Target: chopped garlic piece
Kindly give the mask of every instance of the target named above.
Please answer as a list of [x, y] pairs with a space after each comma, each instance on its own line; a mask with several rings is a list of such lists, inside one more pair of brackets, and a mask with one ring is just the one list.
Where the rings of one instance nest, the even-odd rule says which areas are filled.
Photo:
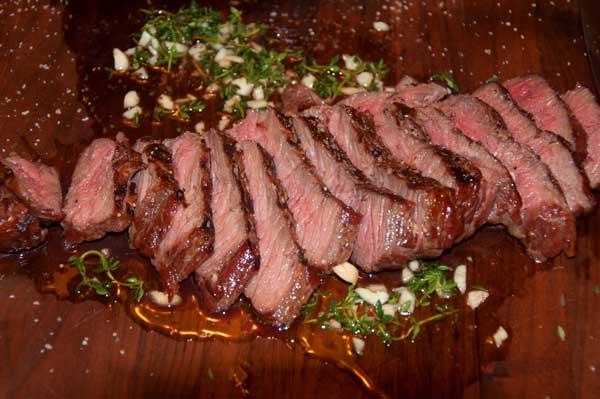
[[117, 71], [124, 71], [128, 69], [129, 67], [129, 60], [126, 54], [121, 51], [120, 49], [116, 48], [113, 49], [114, 69]]
[[359, 355], [363, 355], [365, 346], [365, 342], [363, 339], [356, 337], [352, 337], [352, 339], [351, 339], [354, 349], [355, 352]]
[[123, 117], [129, 120], [131, 120], [135, 118], [137, 114], [140, 114], [141, 116], [142, 111], [141, 107], [137, 106], [135, 106], [129, 109], [123, 113]]
[[252, 95], [254, 100], [264, 100], [265, 98], [264, 93], [264, 89], [260, 86], [258, 86], [254, 88]]
[[367, 87], [373, 82], [374, 76], [371, 72], [365, 71], [360, 73], [356, 76], [356, 80], [358, 84], [364, 87]]
[[164, 42], [166, 48], [170, 51], [173, 47], [178, 53], [186, 53], [188, 50], [188, 46], [180, 43], [168, 41]]
[[401, 287], [396, 291], [400, 292], [400, 297], [398, 307], [402, 315], [409, 315], [413, 313], [415, 308], [416, 301], [416, 297], [412, 291], [405, 287]]
[[150, 299], [156, 304], [160, 306], [170, 307], [180, 305], [182, 302], [182, 297], [176, 293], [172, 298], [169, 302], [168, 294], [164, 292], [156, 290], [153, 290], [149, 292]]
[[205, 124], [203, 121], [199, 121], [201, 122], [196, 123], [194, 127], [196, 132], [200, 134], [204, 132], [205, 130]]
[[135, 90], [131, 90], [125, 94], [123, 103], [123, 107], [127, 109], [127, 108], [131, 108], [138, 105], [140, 99], [138, 94]]
[[139, 79], [143, 80], [147, 80], [149, 77], [148, 73], [145, 67], [140, 67], [140, 68], [133, 72], [133, 75]]
[[231, 81], [231, 84], [238, 86], [238, 91], [237, 89], [236, 94], [243, 96], [248, 96], [252, 91], [254, 87], [254, 83], [249, 83], [245, 77], [240, 77], [242, 78], [238, 78]]
[[229, 113], [233, 112], [233, 108], [241, 101], [241, 97], [237, 94], [225, 101], [223, 108], [225, 112], [229, 112]]
[[456, 268], [453, 275], [453, 279], [456, 284], [459, 291], [463, 294], [466, 292], [466, 284], [467, 272], [466, 265], [460, 265], [456, 267]]
[[149, 44], [150, 44], [153, 37], [149, 32], [145, 31], [143, 31], [141, 36], [138, 42], [138, 45], [141, 47], [145, 47]]
[[247, 106], [253, 109], [260, 109], [265, 108], [268, 106], [268, 102], [265, 100], [251, 100], [246, 102]]
[[467, 295], [467, 303], [472, 309], [476, 309], [479, 306], [489, 297], [489, 293], [487, 291], [481, 290], [472, 290], [474, 291], [470, 291]]
[[340, 264], [333, 267], [332, 269], [335, 274], [343, 280], [351, 284], [356, 283], [358, 279], [359, 273], [358, 269], [352, 264], [348, 262], [345, 262]]
[[329, 326], [333, 329], [337, 330], [341, 330], [342, 328], [342, 326], [340, 322], [334, 319], [330, 319], [328, 322]]
[[340, 90], [342, 94], [347, 95], [351, 95], [366, 91], [362, 88], [358, 87], [344, 87]]
[[226, 115], [222, 116], [218, 124], [218, 130], [222, 131], [226, 129], [230, 123], [231, 119], [226, 116], [224, 116]]
[[411, 269], [406, 267], [402, 269], [402, 281], [405, 285], [409, 281], [414, 277], [414, 273], [410, 270]]
[[206, 50], [206, 46], [203, 44], [195, 44], [189, 48], [188, 53], [194, 60], [199, 61]]
[[409, 269], [413, 272], [417, 272], [420, 270], [421, 266], [421, 264], [419, 260], [411, 260], [408, 264]]
[[170, 95], [165, 94], [161, 94], [158, 98], [157, 103], [164, 109], [168, 111], [170, 111], [174, 110], [175, 105]]
[[306, 75], [301, 79], [301, 83], [305, 86], [312, 89], [316, 81], [316, 77], [310, 73]]
[[387, 304], [382, 305], [382, 308], [383, 312], [385, 315], [394, 316], [398, 308], [399, 307], [395, 304], [389, 304], [385, 303]]
[[[389, 299], [389, 294], [384, 286], [380, 285], [371, 285], [367, 287], [359, 287], [355, 289], [355, 292], [366, 302], [372, 305], [376, 305], [378, 301], [382, 304], [385, 304]], [[383, 287], [383, 289], [380, 288]]]
[[343, 54], [342, 57], [343, 58], [346, 69], [351, 70], [356, 70], [358, 66], [358, 64], [356, 60], [356, 57], [351, 55], [345, 54]]
[[500, 348], [504, 342], [509, 336], [506, 330], [501, 326], [499, 326], [497, 330], [493, 335], [493, 339], [497, 348]]
[[377, 21], [373, 23], [373, 28], [377, 31], [379, 32], [384, 31], [389, 31], [390, 28], [388, 24], [384, 22], [380, 21]]

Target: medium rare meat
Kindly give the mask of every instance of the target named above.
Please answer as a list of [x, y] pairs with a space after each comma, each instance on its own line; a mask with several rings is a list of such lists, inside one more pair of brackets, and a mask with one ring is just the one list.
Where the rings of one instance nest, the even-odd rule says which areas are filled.
[[250, 111], [241, 123], [227, 132], [238, 141], [249, 140], [257, 142], [265, 149], [273, 160], [276, 177], [286, 194], [288, 208], [293, 216], [296, 235], [307, 262], [311, 265], [323, 271], [329, 271], [332, 267], [345, 261], [350, 257], [361, 217], [327, 190], [316, 174], [312, 165], [305, 157], [293, 132], [288, 129], [291, 125], [291, 121], [271, 108], [263, 112]]
[[254, 308], [265, 318], [278, 325], [289, 325], [298, 315], [302, 306], [308, 299], [318, 284], [316, 274], [308, 267], [303, 258], [302, 251], [295, 240], [292, 218], [285, 204], [284, 196], [277, 184], [267, 157], [257, 143], [244, 141], [238, 144], [242, 151], [236, 158], [237, 166], [242, 172], [242, 182], [248, 196], [251, 213], [256, 229], [260, 259], [260, 266], [258, 271], [246, 286], [245, 294], [250, 300]]
[[62, 191], [57, 171], [53, 168], [38, 162], [32, 162], [24, 159], [16, 155], [12, 155], [1, 161], [2, 165], [11, 171], [11, 178], [6, 178], [5, 181], [6, 186], [25, 203], [33, 215], [42, 219], [52, 221], [57, 221], [63, 218], [62, 207]]
[[[210, 206], [211, 190], [210, 163], [208, 151], [200, 136], [194, 133], [187, 132], [174, 139], [166, 140], [164, 146], [154, 145], [160, 156], [160, 162], [154, 162], [154, 166], [160, 164], [160, 173], [169, 173], [168, 165], [173, 169], [169, 177], [160, 177], [162, 183], [158, 185], [154, 184], [153, 188], [159, 189], [164, 186], [168, 193], [155, 196], [159, 201], [158, 211], [162, 210], [166, 212], [166, 217], [156, 214], [157, 210], [148, 210], [146, 202], [155, 192], [147, 192], [143, 200], [144, 206], [136, 210], [145, 209], [144, 219], [145, 223], [154, 220], [158, 222], [155, 226], [145, 226], [152, 229], [151, 237], [155, 238], [156, 246], [150, 249], [151, 261], [160, 274], [169, 292], [176, 292], [179, 283], [187, 277], [195, 270], [213, 253], [214, 230], [211, 220], [211, 210]], [[147, 212], [154, 212], [154, 218], [147, 219]], [[148, 146], [146, 152], [150, 157], [155, 156], [148, 152]], [[173, 159], [170, 166], [168, 159]]]
[[586, 137], [587, 147], [586, 155], [583, 159], [582, 166], [590, 182], [593, 189], [600, 189], [600, 108], [593, 94], [585, 87], [579, 85], [561, 96], [581, 126]]
[[231, 156], [233, 144], [227, 140], [218, 132], [211, 130], [204, 135], [206, 144], [210, 151], [211, 199], [212, 220], [214, 227], [214, 253], [196, 269], [195, 280], [202, 294], [204, 305], [212, 312], [224, 311], [235, 301], [244, 290], [247, 283], [257, 270], [259, 263], [258, 253], [255, 246], [254, 227], [249, 223], [240, 185], [233, 171]]
[[506, 168], [481, 145], [467, 137], [455, 128], [452, 122], [438, 110], [432, 107], [413, 109], [412, 114], [433, 143], [448, 149], [470, 160], [480, 171], [482, 175], [482, 181], [481, 192], [483, 197], [472, 223], [466, 228], [473, 231], [486, 222], [505, 225], [511, 235], [521, 239], [524, 235], [521, 226], [520, 210], [521, 206], [521, 199]]
[[451, 190], [430, 179], [425, 178], [416, 171], [394, 158], [375, 135], [372, 121], [367, 115], [347, 106], [341, 105], [333, 107], [323, 106], [307, 110], [307, 115], [315, 116], [324, 122], [338, 145], [355, 167], [376, 184], [383, 187], [415, 204], [413, 219], [415, 224], [414, 231], [417, 237], [416, 250], [424, 256], [437, 256], [446, 248], [450, 247], [455, 239], [463, 233], [464, 229], [462, 218], [455, 210]]
[[[371, 92], [357, 94], [347, 98], [343, 103], [364, 112], [368, 112], [373, 118], [376, 133], [386, 147], [396, 158], [416, 169], [425, 177], [431, 178], [452, 189], [457, 207], [458, 216], [462, 218], [464, 224], [470, 225], [482, 199], [480, 189], [481, 173], [471, 162], [441, 147], [433, 145], [427, 139], [426, 135], [418, 124], [408, 114], [400, 118], [394, 116], [400, 116], [392, 96], [383, 92]], [[471, 233], [473, 229], [465, 229]]]
[[294, 84], [286, 87], [281, 96], [282, 107], [282, 111], [287, 114], [297, 113], [309, 108], [323, 103], [325, 101], [320, 97], [319, 97], [315, 91], [302, 84]]
[[47, 235], [47, 230], [41, 227], [39, 219], [32, 214], [30, 210], [13, 192], [3, 185], [0, 185], [0, 252], [6, 252], [11, 253], [34, 248], [43, 243]]
[[543, 78], [534, 75], [510, 79], [502, 84], [503, 85], [520, 107], [530, 114], [539, 128], [543, 130], [549, 131], [562, 137], [569, 144], [569, 148], [573, 151], [585, 151], [585, 148], [581, 148], [577, 144], [577, 139], [570, 122], [569, 114], [564, 104], [553, 90]]
[[507, 168], [523, 201], [521, 212], [525, 234], [524, 242], [527, 251], [531, 257], [540, 262], [557, 255], [563, 250], [569, 256], [574, 256], [576, 233], [574, 216], [569, 210], [563, 195], [555, 183], [548, 169], [531, 150], [512, 139], [501, 118], [493, 109], [474, 97], [463, 95], [457, 95], [443, 101], [439, 106], [454, 122], [456, 127], [469, 137], [480, 142], [489, 151]]
[[376, 186], [352, 165], [350, 161], [337, 145], [324, 124], [316, 118], [295, 116], [293, 120], [293, 128], [307, 157], [314, 166], [317, 173], [328, 189], [348, 206], [360, 213], [362, 217], [351, 258], [353, 262], [367, 272], [373, 272], [388, 268], [399, 268], [406, 265], [407, 261], [420, 255], [416, 250], [416, 236], [413, 230], [414, 204], [392, 193], [388, 190]]
[[394, 96], [394, 101], [410, 108], [423, 107], [443, 99], [451, 93], [449, 89], [433, 82], [417, 84], [415, 80], [409, 77], [405, 77], [397, 87], [397, 92]]
[[591, 193], [587, 179], [581, 172], [568, 148], [559, 137], [552, 133], [540, 131], [526, 113], [518, 107], [508, 92], [501, 86], [495, 83], [489, 83], [478, 89], [473, 95], [486, 103], [496, 110], [505, 122], [513, 138], [518, 142], [531, 148], [540, 158], [549, 169], [559, 185], [564, 195], [570, 210], [577, 216], [591, 212], [595, 206], [595, 200]]
[[64, 230], [65, 239], [70, 243], [75, 243], [94, 240], [100, 238], [109, 232], [119, 232], [125, 230], [131, 222], [133, 212], [131, 208], [135, 201], [131, 180], [142, 167], [140, 154], [131, 149], [127, 138], [122, 133], [118, 133], [115, 141], [106, 138], [96, 139], [82, 152], [77, 161], [63, 209], [65, 217], [62, 223]]

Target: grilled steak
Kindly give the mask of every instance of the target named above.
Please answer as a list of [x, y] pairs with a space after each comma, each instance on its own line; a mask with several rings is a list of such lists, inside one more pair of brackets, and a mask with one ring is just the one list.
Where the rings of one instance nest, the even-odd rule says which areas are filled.
[[406, 76], [397, 87], [398, 92], [394, 96], [394, 102], [400, 103], [407, 107], [412, 108], [423, 107], [443, 99], [451, 93], [449, 89], [438, 84], [434, 83], [425, 83], [417, 84], [415, 80]]
[[591, 212], [595, 206], [595, 200], [591, 193], [587, 179], [580, 171], [568, 147], [560, 137], [552, 133], [540, 131], [524, 111], [519, 108], [505, 89], [496, 83], [489, 83], [478, 89], [474, 95], [495, 109], [504, 120], [513, 138], [518, 142], [530, 148], [536, 153], [549, 169], [559, 185], [564, 195], [570, 210], [577, 216]]
[[62, 223], [66, 242], [75, 243], [94, 240], [100, 238], [109, 232], [119, 232], [125, 230], [131, 222], [133, 205], [135, 201], [131, 180], [142, 167], [140, 154], [131, 149], [127, 138], [122, 133], [118, 133], [115, 141], [105, 138], [94, 140], [79, 156], [65, 202], [64, 210], [65, 217]]
[[520, 107], [530, 114], [539, 128], [556, 134], [560, 136], [568, 142], [570, 150], [575, 151], [586, 150], [581, 148], [577, 147], [577, 140], [569, 119], [569, 114], [564, 104], [544, 79], [535, 75], [530, 75], [511, 79], [503, 83], [503, 85]]
[[211, 130], [204, 135], [206, 144], [210, 151], [211, 199], [212, 221], [214, 225], [214, 253], [196, 269], [195, 276], [196, 282], [203, 295], [204, 305], [212, 312], [224, 311], [235, 301], [244, 290], [247, 283], [257, 270], [259, 263], [258, 251], [255, 247], [253, 227], [249, 222], [246, 213], [240, 185], [233, 172], [233, 167], [230, 155], [232, 143], [227, 141], [221, 134]]
[[62, 219], [63, 215], [62, 210], [62, 192], [58, 174], [55, 169], [38, 162], [32, 162], [24, 159], [16, 155], [12, 155], [1, 161], [2, 165], [11, 171], [10, 178], [5, 178], [4, 183], [29, 209], [32, 215], [48, 221], [57, 221]]
[[302, 252], [295, 239], [291, 216], [285, 204], [284, 196], [277, 184], [271, 170], [272, 166], [261, 148], [254, 142], [244, 141], [239, 144], [242, 152], [235, 157], [238, 168], [242, 171], [241, 179], [249, 199], [248, 205], [255, 224], [261, 265], [246, 287], [245, 294], [251, 301], [254, 308], [265, 318], [278, 325], [289, 325], [298, 315], [302, 306], [308, 299], [318, 284], [316, 274], [308, 267], [303, 258]]
[[471, 223], [481, 200], [480, 188], [481, 174], [477, 168], [469, 161], [441, 147], [433, 145], [427, 141], [427, 137], [418, 124], [408, 114], [398, 119], [393, 115], [402, 116], [396, 109], [396, 104], [387, 93], [379, 92], [357, 94], [346, 99], [343, 103], [364, 112], [371, 114], [375, 125], [375, 131], [386, 147], [396, 158], [416, 169], [425, 177], [431, 178], [452, 189], [458, 213], [457, 217], [461, 217], [464, 224]]
[[360, 213], [362, 217], [352, 255], [350, 259], [368, 273], [387, 268], [398, 268], [404, 266], [408, 260], [419, 255], [416, 250], [416, 236], [413, 230], [414, 222], [412, 218], [414, 213], [414, 204], [382, 188], [377, 187], [352, 165], [350, 161], [337, 145], [322, 122], [313, 117], [293, 117], [294, 130], [307, 157], [314, 166], [317, 173], [328, 189], [348, 206]]
[[501, 118], [493, 109], [474, 97], [462, 95], [458, 95], [445, 100], [439, 106], [454, 122], [456, 127], [469, 137], [482, 143], [508, 170], [523, 201], [521, 212], [526, 235], [524, 242], [527, 250], [531, 257], [540, 262], [557, 255], [563, 250], [569, 256], [574, 255], [576, 234], [575, 220], [567, 205], [563, 196], [547, 168], [532, 151], [512, 139]]
[[583, 159], [582, 166], [590, 182], [593, 189], [600, 189], [600, 107], [593, 95], [588, 89], [579, 85], [573, 89], [561, 96], [581, 126], [586, 137], [587, 145], [586, 155]]
[[295, 230], [299, 245], [304, 251], [305, 258], [309, 264], [323, 271], [328, 271], [334, 266], [345, 261], [350, 257], [361, 217], [330, 193], [315, 174], [314, 169], [298, 145], [298, 140], [286, 126], [290, 126], [292, 121], [272, 109], [262, 112], [249, 112], [245, 120], [227, 133], [239, 141], [251, 140], [260, 144], [269, 154], [273, 161], [276, 176], [286, 195], [287, 205], [294, 218]]
[[309, 110], [307, 114], [321, 119], [328, 127], [337, 144], [350, 160], [354, 166], [375, 183], [408, 200], [415, 204], [413, 217], [417, 239], [416, 250], [424, 256], [438, 256], [442, 250], [451, 246], [454, 240], [462, 234], [464, 229], [462, 219], [455, 211], [451, 190], [430, 179], [425, 178], [402, 162], [395, 160], [373, 132], [372, 120], [365, 114], [346, 106], [342, 105], [334, 107], [323, 106]]
[[286, 87], [281, 96], [282, 106], [282, 111], [287, 114], [291, 114], [300, 112], [323, 103], [323, 99], [317, 95], [315, 91], [310, 89], [302, 84], [294, 84]]
[[[156, 241], [157, 246], [152, 249], [151, 261], [159, 272], [169, 292], [176, 292], [178, 283], [187, 277], [195, 270], [213, 253], [214, 230], [211, 220], [210, 197], [211, 199], [210, 163], [208, 151], [199, 135], [187, 132], [174, 139], [166, 140], [163, 148], [156, 146], [160, 155], [160, 173], [167, 172], [168, 158], [172, 159], [172, 174], [165, 178], [161, 176], [161, 181], [170, 180], [158, 185], [154, 184], [153, 188], [167, 188], [167, 194], [157, 194], [159, 208], [167, 212], [166, 217], [159, 215], [150, 219], [144, 214], [145, 222], [152, 220], [158, 221], [151, 235]], [[144, 205], [151, 195], [156, 193], [149, 192], [145, 195]], [[147, 155], [156, 157], [146, 149]], [[139, 206], [136, 212], [141, 212]]]
[[28, 207], [10, 190], [5, 185], [0, 185], [0, 252], [16, 252], [37, 247], [44, 242], [47, 235], [47, 230], [42, 228], [38, 218], [33, 215]]

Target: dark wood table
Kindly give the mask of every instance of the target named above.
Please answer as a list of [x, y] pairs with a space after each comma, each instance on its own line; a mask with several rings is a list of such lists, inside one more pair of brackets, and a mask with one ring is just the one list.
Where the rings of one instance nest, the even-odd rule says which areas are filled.
[[[560, 257], [544, 265], [532, 265], [519, 246], [498, 229], [486, 228], [445, 256], [451, 263], [473, 257], [469, 280], [490, 287], [491, 297], [475, 312], [466, 310], [456, 326], [446, 322], [427, 327], [414, 343], [402, 343], [388, 349], [372, 339], [360, 364], [377, 386], [392, 397], [541, 398], [599, 398], [600, 394], [600, 296], [593, 288], [600, 284], [600, 216], [596, 214], [579, 222], [578, 256], [574, 259]], [[20, 259], [2, 259], [0, 273], [0, 396], [8, 398], [133, 397], [177, 397], [228, 398], [245, 397], [291, 398], [366, 397], [370, 395], [351, 374], [303, 353], [299, 346], [261, 337], [251, 342], [201, 341], [179, 341], [145, 329], [132, 322], [122, 307], [90, 301], [75, 304], [39, 294], [30, 278], [18, 272]], [[528, 73], [541, 73], [560, 92], [578, 83], [592, 85], [576, 0], [382, 1], [358, 1], [285, 1], [272, 5], [265, 2], [240, 3], [250, 18], [268, 20], [293, 44], [301, 45], [320, 59], [341, 52], [358, 53], [373, 61], [382, 56], [391, 67], [390, 83], [407, 74], [423, 79], [442, 70], [452, 70], [462, 91], [470, 91], [495, 74], [505, 78]], [[100, 126], [94, 116], [100, 106], [119, 114], [122, 95], [89, 92], [81, 73], [91, 66], [89, 54], [97, 54], [96, 65], [110, 65], [110, 49], [114, 46], [125, 48], [129, 43], [128, 35], [139, 27], [140, 14], [134, 11], [147, 2], [68, 1], [73, 4], [15, 1], [0, 4], [0, 154], [16, 151], [69, 169], [79, 150], [95, 136], [116, 131], [124, 126]], [[500, 324], [506, 328], [511, 338], [498, 350], [489, 339]], [[380, 19], [392, 27], [389, 32], [376, 32], [371, 24]], [[563, 342], [556, 332], [559, 324], [567, 334]], [[107, 34], [115, 26], [121, 27], [115, 35]]]

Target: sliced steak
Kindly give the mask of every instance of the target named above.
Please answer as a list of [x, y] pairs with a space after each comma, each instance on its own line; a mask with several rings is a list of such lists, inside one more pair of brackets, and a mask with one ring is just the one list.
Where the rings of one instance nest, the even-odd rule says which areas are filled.
[[253, 306], [263, 317], [278, 325], [290, 325], [299, 314], [302, 306], [308, 299], [318, 284], [318, 277], [307, 265], [303, 259], [302, 252], [295, 239], [292, 218], [285, 204], [284, 196], [277, 184], [271, 170], [272, 166], [259, 145], [249, 141], [244, 141], [239, 144], [242, 152], [236, 155], [236, 160], [249, 201], [248, 205], [255, 224], [260, 258], [260, 268], [246, 286], [245, 295], [250, 299]]
[[376, 184], [410, 201], [415, 204], [413, 218], [415, 225], [414, 231], [418, 239], [416, 249], [425, 256], [437, 256], [446, 248], [452, 246], [453, 241], [463, 233], [464, 229], [462, 218], [455, 210], [451, 190], [435, 181], [424, 177], [400, 161], [395, 160], [374, 133], [372, 120], [367, 115], [347, 106], [342, 105], [333, 107], [324, 106], [307, 110], [307, 115], [315, 116], [324, 122], [338, 145], [355, 167]]
[[518, 238], [523, 238], [520, 213], [521, 199], [506, 168], [480, 144], [468, 138], [455, 128], [453, 122], [438, 110], [432, 107], [417, 108], [411, 113], [430, 138], [433, 143], [448, 149], [470, 160], [480, 171], [483, 177], [481, 190], [483, 197], [472, 223], [467, 229], [474, 229], [487, 222], [494, 224], [502, 224], [506, 226], [510, 234]]
[[212, 221], [214, 225], [214, 253], [196, 269], [195, 280], [202, 294], [204, 305], [212, 312], [225, 311], [242, 294], [247, 283], [257, 270], [259, 263], [258, 251], [255, 246], [254, 227], [249, 223], [240, 184], [234, 174], [231, 156], [233, 144], [215, 130], [211, 130], [204, 135], [206, 144], [210, 151], [211, 199]]
[[[159, 272], [169, 292], [176, 292], [179, 283], [187, 277], [195, 270], [213, 253], [214, 230], [211, 220], [211, 210], [210, 206], [211, 192], [210, 161], [208, 151], [200, 136], [194, 133], [187, 132], [174, 139], [167, 140], [163, 143], [167, 150], [161, 157], [161, 167], [167, 166], [168, 151], [172, 158], [172, 175], [173, 181], [168, 184], [168, 196], [160, 196], [161, 200], [166, 206], [161, 208], [170, 214], [164, 224], [160, 224], [162, 216], [158, 216], [157, 245], [151, 258], [153, 264]], [[163, 202], [162, 198], [169, 198]], [[144, 198], [147, 200], [149, 193]]]
[[448, 96], [451, 92], [449, 89], [434, 82], [417, 84], [415, 80], [406, 76], [397, 87], [398, 92], [394, 94], [394, 101], [410, 108], [423, 107], [439, 101]]
[[239, 141], [250, 140], [257, 142], [265, 149], [273, 160], [276, 176], [286, 195], [288, 207], [293, 216], [296, 235], [305, 257], [309, 264], [323, 271], [328, 271], [334, 266], [345, 261], [350, 257], [360, 221], [360, 216], [329, 192], [315, 173], [313, 165], [306, 158], [293, 132], [288, 129], [292, 121], [273, 109], [269, 109], [263, 112], [250, 112], [240, 124], [229, 130], [228, 134]]
[[[145, 168], [135, 176], [134, 181], [136, 192], [135, 214], [129, 229], [130, 241], [132, 246], [138, 249], [142, 255], [154, 260], [158, 254], [162, 242], [170, 228], [172, 221], [180, 206], [184, 205], [184, 194], [174, 176], [172, 156], [170, 150], [162, 144], [149, 142], [139, 146], [139, 140], [135, 145], [141, 152]], [[167, 274], [164, 280], [168, 280]]]
[[413, 228], [415, 224], [413, 218], [415, 205], [383, 188], [377, 187], [357, 169], [353, 166], [348, 158], [338, 146], [325, 125], [317, 117], [293, 117], [293, 128], [307, 157], [314, 166], [317, 173], [328, 189], [348, 206], [359, 212], [362, 216], [351, 260], [368, 273], [388, 268], [399, 268], [405, 265], [407, 261], [421, 255], [416, 249], [417, 240]]
[[570, 122], [569, 114], [564, 104], [553, 90], [544, 79], [536, 75], [529, 75], [529, 76], [514, 78], [503, 83], [503, 85], [520, 107], [530, 114], [539, 128], [556, 134], [560, 136], [568, 142], [571, 151], [580, 150], [577, 145], [577, 139]]
[[317, 95], [315, 91], [301, 84], [288, 85], [281, 95], [282, 111], [287, 114], [291, 114], [300, 112], [312, 107], [324, 103], [323, 99]]
[[135, 202], [134, 188], [131, 179], [143, 167], [140, 154], [132, 150], [128, 140], [124, 134], [118, 133], [115, 141], [105, 138], [94, 140], [80, 155], [75, 168], [65, 202], [64, 209], [65, 218], [62, 223], [64, 230], [65, 239], [70, 243], [75, 243], [94, 240], [100, 238], [109, 232], [119, 232], [125, 230], [131, 222], [133, 212], [132, 207]]
[[600, 189], [600, 107], [593, 94], [585, 87], [579, 85], [561, 96], [581, 126], [586, 137], [587, 147], [586, 155], [583, 159], [582, 166], [590, 182], [593, 189]]
[[506, 89], [495, 83], [489, 83], [478, 89], [473, 95], [486, 103], [496, 110], [505, 122], [513, 138], [518, 142], [532, 149], [540, 158], [549, 169], [559, 185], [564, 195], [570, 210], [577, 216], [591, 212], [595, 207], [596, 202], [591, 193], [587, 179], [577, 165], [568, 147], [559, 136], [538, 129], [535, 124], [528, 116], [514, 101]]
[[[463, 223], [467, 225], [471, 224], [482, 198], [480, 191], [481, 173], [471, 162], [439, 146], [432, 145], [428, 140], [426, 135], [410, 115], [405, 115], [401, 118], [394, 117], [402, 115], [397, 110], [396, 102], [387, 93], [379, 92], [359, 93], [346, 99], [342, 102], [363, 112], [368, 112], [373, 118], [375, 126], [375, 131], [386, 147], [396, 158], [416, 169], [424, 176], [435, 180], [452, 189], [454, 201], [457, 205], [458, 217], [462, 217]], [[471, 234], [474, 229], [464, 229]]]
[[32, 162], [24, 159], [16, 155], [12, 155], [1, 161], [2, 165], [12, 172], [12, 177], [5, 181], [6, 186], [14, 192], [29, 208], [33, 215], [45, 220], [54, 221], [61, 220], [63, 216], [62, 209], [62, 192], [58, 173], [55, 169], [39, 162]]
[[35, 248], [44, 242], [47, 235], [47, 230], [41, 227], [39, 219], [32, 214], [30, 210], [13, 192], [3, 185], [0, 185], [0, 252], [9, 253]]
[[575, 218], [569, 210], [563, 195], [555, 183], [548, 169], [530, 149], [514, 141], [507, 130], [502, 119], [493, 109], [474, 97], [461, 95], [444, 100], [439, 107], [453, 120], [456, 127], [469, 137], [480, 142], [489, 151], [507, 168], [523, 201], [521, 212], [525, 234], [524, 242], [527, 251], [531, 257], [540, 262], [557, 255], [563, 250], [569, 256], [574, 256], [576, 235]]

